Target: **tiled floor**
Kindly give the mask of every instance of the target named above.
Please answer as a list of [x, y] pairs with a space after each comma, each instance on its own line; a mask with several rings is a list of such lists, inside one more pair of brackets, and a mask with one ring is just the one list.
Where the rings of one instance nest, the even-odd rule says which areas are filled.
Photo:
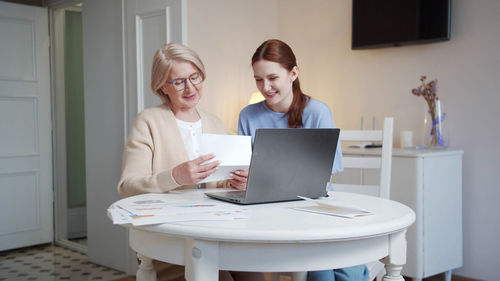
[[[98, 280], [107, 281], [111, 280], [120, 281], [130, 281], [135, 280], [135, 276], [127, 276], [125, 273], [91, 263], [88, 260], [86, 255], [78, 252], [53, 245], [42, 245], [8, 251], [0, 252], [0, 281], [7, 280], [11, 281], [32, 280], [46, 281], [67, 280], [77, 281]], [[434, 276], [423, 280], [430, 281], [444, 280], [443, 276]], [[163, 281], [161, 272], [159, 272], [158, 279]], [[266, 280], [270, 280], [270, 275], [266, 273]], [[412, 280], [406, 278], [404, 280]]]
[[0, 252], [0, 281], [5, 280], [13, 281], [22, 280], [37, 280], [44, 281], [67, 280], [81, 281], [90, 280], [112, 280], [122, 278], [126, 276], [123, 272], [117, 271], [88, 262], [87, 256], [78, 252], [53, 245], [41, 245], [37, 246], [8, 251]]

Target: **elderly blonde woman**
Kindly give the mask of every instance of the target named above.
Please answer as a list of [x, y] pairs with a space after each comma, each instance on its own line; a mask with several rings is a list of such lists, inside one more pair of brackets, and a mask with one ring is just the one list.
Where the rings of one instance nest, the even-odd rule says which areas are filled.
[[[164, 45], [155, 53], [152, 66], [151, 85], [153, 92], [161, 98], [164, 104], [144, 110], [138, 115], [129, 135], [123, 154], [122, 174], [117, 188], [121, 198], [146, 193], [159, 193], [171, 190], [192, 188], [199, 182], [216, 171], [219, 162], [211, 160], [214, 154], [199, 155], [200, 142], [202, 133], [210, 133], [225, 134], [226, 130], [220, 120], [215, 116], [197, 108], [198, 103], [202, 96], [202, 88], [206, 75], [204, 66], [198, 55], [191, 49], [183, 45], [172, 43]], [[265, 280], [262, 273], [234, 272], [220, 271], [219, 280]], [[233, 179], [221, 182], [207, 183], [207, 188], [232, 186], [239, 189], [244, 189], [246, 185], [246, 178], [233, 175]], [[183, 280], [183, 270], [179, 270], [179, 266], [155, 262], [155, 269], [161, 267], [163, 272], [169, 273], [180, 272], [179, 280]]]

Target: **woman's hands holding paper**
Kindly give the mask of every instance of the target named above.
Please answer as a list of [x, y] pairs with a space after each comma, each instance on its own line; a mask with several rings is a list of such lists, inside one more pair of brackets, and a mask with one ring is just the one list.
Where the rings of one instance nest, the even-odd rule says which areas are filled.
[[249, 171], [247, 170], [238, 170], [234, 172], [233, 172], [230, 174], [232, 178], [227, 181], [231, 184], [232, 188], [233, 187], [240, 190], [244, 190], [247, 188], [246, 187], [248, 176]]
[[199, 182], [215, 172], [221, 161], [214, 161], [203, 164], [205, 161], [209, 161], [215, 157], [216, 154], [210, 153], [201, 156], [190, 161], [184, 162], [173, 168], [172, 173], [173, 178], [177, 183], [181, 185], [185, 185], [194, 184]]

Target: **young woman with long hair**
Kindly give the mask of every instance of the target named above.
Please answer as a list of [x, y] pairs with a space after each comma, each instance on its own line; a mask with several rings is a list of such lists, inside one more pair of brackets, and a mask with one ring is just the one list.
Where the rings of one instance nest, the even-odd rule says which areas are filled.
[[[238, 131], [239, 135], [251, 135], [253, 140], [256, 129], [261, 128], [335, 128], [330, 108], [325, 104], [305, 94], [301, 89], [298, 77], [299, 71], [294, 53], [286, 43], [276, 39], [263, 42], [257, 49], [252, 57], [252, 66], [257, 87], [265, 99], [259, 103], [249, 105], [242, 110], [239, 116]], [[330, 280], [343, 281], [352, 280], [363, 281], [368, 279], [368, 271], [365, 265], [339, 269], [308, 272], [308, 281]], [[340, 146], [338, 146], [332, 170], [332, 174], [343, 170]], [[247, 175], [240, 172], [242, 178]]]

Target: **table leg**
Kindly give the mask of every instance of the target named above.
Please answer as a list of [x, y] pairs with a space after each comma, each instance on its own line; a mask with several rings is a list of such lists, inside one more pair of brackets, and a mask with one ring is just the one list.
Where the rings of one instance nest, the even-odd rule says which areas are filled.
[[384, 275], [383, 280], [384, 281], [404, 281], [404, 279], [401, 275], [402, 266], [394, 265], [390, 264], [386, 264], [385, 268], [386, 270], [386, 275]]
[[451, 281], [452, 279], [452, 270], [449, 270], [445, 272], [445, 281]]
[[401, 274], [402, 267], [406, 262], [406, 231], [407, 230], [392, 234], [389, 237], [389, 255], [381, 260], [385, 265], [386, 273], [383, 278], [383, 281], [405, 281]]
[[219, 266], [219, 247], [218, 242], [212, 241], [205, 241], [190, 239], [186, 239], [184, 247], [185, 265], [185, 277], [187, 281], [209, 281], [218, 280]]
[[292, 281], [306, 281], [307, 279], [307, 272], [305, 271], [303, 272], [292, 272]]
[[156, 271], [155, 271], [153, 266], [152, 259], [138, 253], [137, 256], [140, 261], [139, 268], [136, 277], [137, 281], [155, 281], [157, 280]]

